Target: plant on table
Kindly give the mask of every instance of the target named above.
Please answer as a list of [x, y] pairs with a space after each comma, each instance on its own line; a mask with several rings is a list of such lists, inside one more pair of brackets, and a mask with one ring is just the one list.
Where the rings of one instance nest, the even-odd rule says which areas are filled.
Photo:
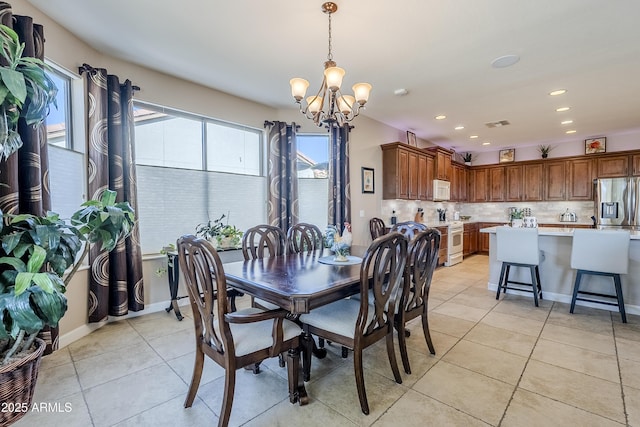
[[[116, 193], [107, 189], [100, 200], [91, 200], [84, 203], [81, 209], [74, 213], [69, 223], [61, 219], [58, 214], [51, 212], [42, 217], [28, 214], [13, 215], [0, 213], [3, 219], [0, 228], [0, 366], [8, 364], [20, 355], [33, 351], [32, 345], [39, 332], [46, 326], [55, 327], [67, 310], [66, 287], [88, 253], [89, 246], [86, 242], [100, 245], [103, 250], [111, 251], [115, 248], [119, 240], [129, 235], [134, 225], [134, 213], [128, 202], [115, 203]], [[83, 247], [84, 241], [84, 249], [80, 257], [76, 257]]]
[[[196, 228], [196, 235], [207, 239], [217, 248], [240, 248], [243, 235], [243, 231], [239, 230], [235, 225], [228, 224], [228, 216], [223, 214], [220, 218], [212, 221], [210, 219], [207, 223], [199, 224]], [[227, 218], [227, 222], [223, 223], [223, 218]]]

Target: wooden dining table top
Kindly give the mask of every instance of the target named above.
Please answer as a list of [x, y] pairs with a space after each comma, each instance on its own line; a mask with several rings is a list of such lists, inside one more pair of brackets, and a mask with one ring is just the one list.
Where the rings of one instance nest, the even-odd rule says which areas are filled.
[[[234, 288], [276, 305], [295, 314], [307, 313], [312, 309], [360, 292], [360, 272], [361, 264], [341, 265], [332, 265], [319, 262], [320, 258], [332, 255], [328, 249], [320, 251], [298, 253], [260, 259], [232, 262], [223, 265], [228, 284]], [[366, 250], [366, 246], [353, 246], [350, 253], [361, 258]]]

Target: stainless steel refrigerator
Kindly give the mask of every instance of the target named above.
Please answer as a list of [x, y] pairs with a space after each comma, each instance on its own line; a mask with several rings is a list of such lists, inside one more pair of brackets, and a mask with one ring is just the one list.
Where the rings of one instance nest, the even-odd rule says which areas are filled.
[[595, 215], [597, 226], [601, 228], [610, 227], [634, 229], [640, 229], [640, 177], [634, 177], [632, 178], [617, 178], [599, 179], [595, 180], [596, 201], [595, 204]]

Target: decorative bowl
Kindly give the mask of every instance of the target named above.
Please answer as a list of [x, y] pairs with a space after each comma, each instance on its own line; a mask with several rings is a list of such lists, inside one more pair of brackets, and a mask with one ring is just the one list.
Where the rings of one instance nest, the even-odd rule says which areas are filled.
[[460, 216], [460, 220], [461, 220], [465, 221], [470, 219], [471, 217], [472, 216], [462, 215]]

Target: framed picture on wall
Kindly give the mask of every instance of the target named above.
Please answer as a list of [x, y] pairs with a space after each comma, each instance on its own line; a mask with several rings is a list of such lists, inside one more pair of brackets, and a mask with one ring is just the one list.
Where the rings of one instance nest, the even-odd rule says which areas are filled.
[[417, 141], [415, 133], [411, 132], [412, 131], [407, 131], [407, 139], [408, 145], [410, 145], [416, 147], [417, 147]]
[[585, 154], [603, 153], [606, 152], [606, 137], [601, 137], [599, 138], [591, 138], [585, 140]]
[[515, 158], [515, 149], [507, 149], [503, 150], [499, 150], [499, 163], [501, 163], [514, 162]]
[[362, 182], [362, 193], [375, 193], [374, 180], [374, 168], [363, 167], [361, 168]]

